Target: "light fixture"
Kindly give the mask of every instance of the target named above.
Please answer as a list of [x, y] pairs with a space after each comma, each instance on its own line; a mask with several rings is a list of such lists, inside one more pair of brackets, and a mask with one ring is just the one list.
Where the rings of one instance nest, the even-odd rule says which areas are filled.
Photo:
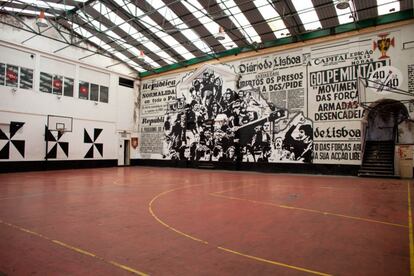
[[338, 0], [338, 2], [336, 4], [336, 8], [339, 9], [346, 9], [350, 7], [349, 2], [349, 0]]
[[180, 29], [175, 26], [170, 27], [164, 28], [164, 32], [168, 34], [170, 34], [181, 31]]
[[36, 25], [40, 28], [47, 28], [49, 25], [45, 17], [45, 14], [43, 10], [41, 10], [39, 15], [37, 19], [36, 20]]
[[140, 61], [145, 61], [145, 55], [144, 51], [140, 50], [139, 53], [138, 57], [136, 58]]
[[219, 27], [219, 31], [215, 36], [215, 38], [218, 40], [225, 40], [225, 38], [226, 34], [223, 27], [221, 26]]

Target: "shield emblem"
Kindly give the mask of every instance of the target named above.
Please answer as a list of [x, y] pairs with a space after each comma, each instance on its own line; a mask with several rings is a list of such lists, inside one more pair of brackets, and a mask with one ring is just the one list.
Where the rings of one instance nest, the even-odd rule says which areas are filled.
[[138, 144], [138, 137], [131, 137], [131, 146], [135, 149], [137, 148]]

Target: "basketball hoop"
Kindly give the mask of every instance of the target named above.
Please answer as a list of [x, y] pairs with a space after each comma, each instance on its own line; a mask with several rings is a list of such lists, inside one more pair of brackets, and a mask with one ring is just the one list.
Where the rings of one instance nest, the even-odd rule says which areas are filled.
[[58, 131], [59, 135], [63, 135], [63, 133], [64, 133], [66, 129], [64, 128], [57, 128], [56, 130]]

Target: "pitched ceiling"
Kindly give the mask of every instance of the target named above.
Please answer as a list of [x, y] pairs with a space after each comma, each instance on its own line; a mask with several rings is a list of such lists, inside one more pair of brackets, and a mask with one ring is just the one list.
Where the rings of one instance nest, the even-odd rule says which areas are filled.
[[[96, 47], [97, 53], [110, 56], [127, 65], [137, 73], [148, 72], [182, 64], [191, 60], [201, 60], [213, 57], [230, 50], [246, 47], [256, 49], [267, 42], [274, 41], [289, 37], [294, 38], [306, 33], [321, 29], [328, 29], [349, 23], [356, 24], [360, 21], [390, 13], [395, 13], [408, 10], [412, 12], [413, 0], [379, 0], [349, 1], [350, 8], [340, 10], [335, 5], [341, 0], [156, 0], [42, 0], [0, 0], [0, 12], [14, 17], [23, 24], [21, 28], [43, 36], [45, 30], [24, 23], [24, 17], [37, 17], [42, 9], [50, 25], [48, 28], [55, 28], [61, 35], [61, 41], [70, 46], [79, 46], [81, 42], [88, 42]], [[222, 40], [217, 35], [221, 26], [226, 34]], [[145, 54], [145, 59], [140, 58], [141, 51]], [[77, 38], [68, 40], [68, 36]], [[0, 22], [11, 25], [3, 21], [0, 17]]]

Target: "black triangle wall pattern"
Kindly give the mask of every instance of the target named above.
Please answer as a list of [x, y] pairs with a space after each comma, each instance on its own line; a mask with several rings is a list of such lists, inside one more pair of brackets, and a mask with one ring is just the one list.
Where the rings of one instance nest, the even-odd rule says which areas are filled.
[[49, 130], [47, 126], [45, 126], [45, 141], [49, 141], [56, 142], [56, 139], [50, 130]]
[[94, 142], [97, 140], [103, 129], [99, 129], [95, 128], [94, 131]]
[[88, 133], [85, 128], [84, 131], [84, 143], [93, 143], [93, 142]]
[[95, 146], [98, 151], [103, 158], [103, 144], [101, 143], [96, 143]]
[[56, 159], [57, 157], [57, 144], [55, 144], [52, 148], [47, 154], [46, 158], [51, 159]]
[[92, 145], [90, 149], [88, 151], [84, 158], [93, 158], [94, 157], [93, 154], [94, 145]]
[[0, 129], [0, 140], [9, 140], [9, 139], [5, 133]]
[[22, 156], [23, 158], [25, 154], [25, 141], [23, 140], [11, 140], [11, 142]]
[[8, 141], [4, 147], [0, 150], [0, 159], [9, 159], [10, 147], [10, 142]]
[[17, 122], [11, 121], [10, 124], [10, 139], [14, 136], [17, 131], [26, 123], [22, 122]]
[[68, 158], [69, 148], [69, 143], [67, 142], [58, 142], [58, 143], [60, 147], [63, 151]]

